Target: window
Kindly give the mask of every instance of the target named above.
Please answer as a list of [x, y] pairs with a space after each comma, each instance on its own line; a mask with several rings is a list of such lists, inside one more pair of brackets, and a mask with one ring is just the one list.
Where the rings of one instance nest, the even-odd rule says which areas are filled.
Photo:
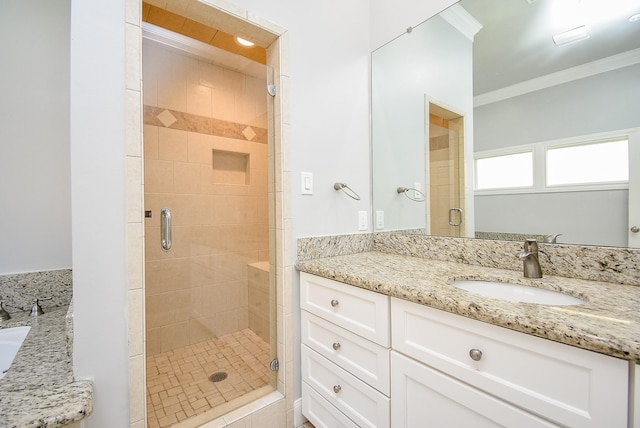
[[486, 195], [524, 193], [590, 191], [628, 188], [629, 176], [629, 136], [611, 133], [603, 133], [587, 136], [515, 146], [475, 153], [475, 195]]
[[476, 190], [515, 188], [525, 188], [533, 186], [533, 151], [527, 152], [479, 158], [475, 162], [476, 186]]
[[622, 140], [584, 144], [565, 147], [547, 148], [546, 155], [546, 186], [553, 186], [622, 182], [629, 180], [628, 140], [623, 138]]

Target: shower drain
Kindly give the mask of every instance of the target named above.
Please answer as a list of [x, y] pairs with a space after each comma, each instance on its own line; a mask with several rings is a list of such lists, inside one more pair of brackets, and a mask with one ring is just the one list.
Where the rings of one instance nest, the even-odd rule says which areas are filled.
[[225, 372], [217, 372], [212, 374], [211, 374], [208, 379], [212, 382], [220, 382], [226, 379], [227, 377], [227, 373]]

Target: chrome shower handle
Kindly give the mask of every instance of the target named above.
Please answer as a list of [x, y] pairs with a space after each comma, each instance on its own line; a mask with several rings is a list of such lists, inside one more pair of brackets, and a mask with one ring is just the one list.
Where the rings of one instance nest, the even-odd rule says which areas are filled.
[[[449, 224], [456, 227], [461, 225], [462, 223], [462, 214], [463, 212], [461, 208], [451, 208], [449, 211]], [[454, 219], [454, 215], [452, 214], [456, 213], [457, 211], [459, 214], [459, 218], [457, 222]]]
[[169, 208], [165, 207], [161, 209], [161, 246], [163, 251], [170, 251], [172, 244], [172, 221], [171, 212]]

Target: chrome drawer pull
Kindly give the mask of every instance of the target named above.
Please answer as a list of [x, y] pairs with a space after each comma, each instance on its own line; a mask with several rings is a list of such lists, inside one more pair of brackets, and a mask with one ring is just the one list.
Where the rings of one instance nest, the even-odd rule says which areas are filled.
[[341, 389], [341, 386], [339, 385], [334, 385], [333, 388], [334, 393], [340, 393]]
[[335, 299], [331, 300], [331, 306], [333, 307], [337, 307], [339, 305], [339, 301]]
[[332, 346], [335, 351], [339, 350], [341, 346], [340, 343], [336, 342], [332, 344]]
[[469, 351], [469, 355], [472, 360], [476, 361], [480, 361], [482, 357], [482, 351], [478, 349], [472, 349]]

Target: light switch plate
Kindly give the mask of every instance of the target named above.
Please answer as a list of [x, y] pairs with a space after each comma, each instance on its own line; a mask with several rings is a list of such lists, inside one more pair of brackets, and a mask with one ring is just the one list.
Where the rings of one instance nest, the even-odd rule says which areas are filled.
[[313, 193], [313, 174], [310, 172], [301, 172], [301, 194], [306, 195], [312, 195]]

